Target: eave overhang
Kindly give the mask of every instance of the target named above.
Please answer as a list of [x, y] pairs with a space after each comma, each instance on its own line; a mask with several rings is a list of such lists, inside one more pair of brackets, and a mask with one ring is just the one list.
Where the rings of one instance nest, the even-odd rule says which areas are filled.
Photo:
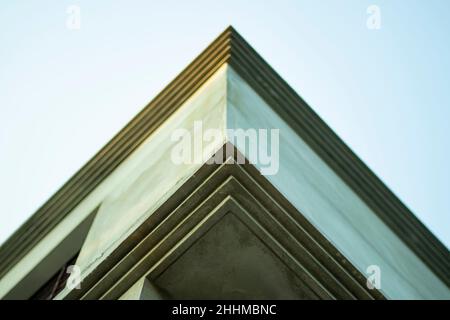
[[[366, 278], [311, 224], [307, 220], [251, 163], [240, 161], [243, 157], [231, 143], [227, 143], [217, 153], [214, 159], [221, 159], [218, 164], [205, 164], [187, 181], [124, 241], [109, 255], [93, 269], [87, 271], [82, 277], [81, 289], [65, 290], [56, 298], [63, 299], [117, 299], [138, 280], [145, 276], [151, 282], [157, 282], [158, 277], [213, 226], [226, 215], [233, 215], [249, 228], [287, 267], [301, 282], [310, 299], [385, 299], [379, 290], [367, 288]], [[190, 291], [196, 291], [195, 286], [193, 282]]]
[[229, 27], [153, 100], [122, 130], [84, 166], [29, 219], [0, 247], [0, 279], [15, 265], [107, 177], [146, 139], [167, 119], [224, 64], [229, 64], [273, 109], [348, 185], [399, 238], [448, 286], [450, 285], [450, 252], [342, 141], [305, 102], [246, 42], [233, 28]]

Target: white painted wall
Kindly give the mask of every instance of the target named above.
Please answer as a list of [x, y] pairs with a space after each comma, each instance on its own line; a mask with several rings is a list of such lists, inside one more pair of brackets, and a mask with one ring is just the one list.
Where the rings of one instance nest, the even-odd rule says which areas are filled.
[[[228, 70], [227, 107], [227, 122], [229, 128], [269, 128], [280, 129], [280, 168], [276, 175], [266, 176], [273, 185], [364, 274], [369, 265], [378, 265], [381, 269], [381, 290], [387, 297], [397, 299], [450, 298], [450, 291], [428, 268], [376, 215], [313, 151], [257, 94], [230, 66]], [[238, 149], [245, 154], [245, 146], [237, 144]]]
[[[280, 168], [278, 174], [267, 177], [294, 206], [317, 228], [363, 273], [369, 265], [379, 265], [381, 269], [381, 291], [389, 298], [409, 299], [432, 298], [450, 298], [450, 291], [400, 240], [312, 150], [239, 76], [231, 67], [224, 65], [126, 160], [87, 197], [0, 281], [0, 297], [4, 296], [14, 285], [22, 279], [82, 221], [99, 206], [99, 211], [84, 244], [77, 262], [84, 274], [88, 273], [124, 239], [199, 168], [201, 164], [176, 165], [170, 160], [170, 153], [174, 144], [169, 138], [174, 129], [182, 127], [192, 131], [194, 121], [203, 119], [203, 129], [216, 128], [225, 133], [225, 129], [280, 128]], [[209, 153], [220, 148], [225, 141], [209, 144], [210, 150], [202, 150]], [[237, 144], [238, 148], [245, 154], [244, 146]]]
[[[81, 267], [82, 274], [87, 274], [144, 220], [200, 167], [201, 163], [184, 164], [180, 165], [172, 163], [170, 156], [171, 149], [175, 142], [171, 142], [170, 136], [175, 128], [184, 128], [192, 131], [194, 120], [203, 120], [203, 128], [217, 128], [224, 131], [226, 123], [226, 66], [223, 66], [165, 122], [140, 146], [109, 176], [92, 192], [60, 223], [47, 235], [17, 264], [0, 280], [0, 299], [7, 293], [22, 279], [78, 225], [99, 206], [98, 212], [77, 260], [77, 265]], [[210, 154], [221, 147], [225, 141], [205, 145], [205, 153]]]

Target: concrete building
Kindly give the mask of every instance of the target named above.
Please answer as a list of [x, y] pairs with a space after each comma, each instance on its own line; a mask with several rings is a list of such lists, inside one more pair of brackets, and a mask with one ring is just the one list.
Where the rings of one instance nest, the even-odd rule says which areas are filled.
[[[4, 299], [206, 299], [450, 299], [450, 256], [448, 250], [364, 164], [264, 60], [231, 27], [226, 30], [1, 246], [0, 251], [0, 297]], [[182, 140], [193, 150], [179, 150]]]

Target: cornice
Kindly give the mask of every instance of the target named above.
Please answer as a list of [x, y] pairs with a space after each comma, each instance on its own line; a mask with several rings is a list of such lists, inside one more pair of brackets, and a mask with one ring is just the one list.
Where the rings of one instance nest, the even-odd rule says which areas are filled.
[[[234, 157], [224, 157], [224, 164], [204, 164], [188, 181], [117, 248], [113, 252], [96, 266], [84, 274], [80, 289], [65, 292], [58, 298], [69, 299], [117, 299], [140, 278], [147, 277], [150, 281], [154, 280], [210, 228], [226, 214], [232, 214], [242, 221], [250, 229], [274, 252], [311, 291], [311, 295], [319, 299], [385, 299], [378, 290], [371, 290], [366, 287], [366, 278], [316, 229], [260, 174], [252, 164], [237, 164]], [[237, 150], [228, 144], [230, 150], [237, 156]]]
[[0, 277], [2, 277], [19, 261], [63, 219], [147, 138], [157, 128], [224, 64], [228, 63], [280, 116], [355, 192], [400, 239], [448, 286], [450, 285], [450, 252], [351, 150], [320, 118], [306, 103], [247, 43], [233, 28], [229, 27], [214, 41], [182, 72], [86, 164], [0, 247]]

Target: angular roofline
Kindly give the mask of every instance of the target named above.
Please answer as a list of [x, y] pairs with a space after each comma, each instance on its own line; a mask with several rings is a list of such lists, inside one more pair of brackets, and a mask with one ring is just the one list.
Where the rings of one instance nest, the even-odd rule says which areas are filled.
[[373, 299], [382, 300], [386, 299], [380, 290], [367, 288], [367, 278], [319, 231], [257, 170], [231, 142], [225, 142], [210, 159], [221, 160], [202, 165], [179, 189], [166, 200], [118, 246], [102, 260], [85, 268], [82, 275], [83, 285], [78, 289], [65, 288], [56, 298], [71, 300], [117, 299], [137, 281], [143, 277], [152, 281], [157, 279], [162, 273], [207, 232], [208, 229], [228, 213], [234, 214], [277, 255], [318, 299]]
[[236, 31], [230, 26], [220, 35], [140, 112], [89, 161], [74, 175], [11, 236], [0, 246], [0, 279], [61, 221], [156, 129], [224, 64], [228, 63], [274, 110], [352, 189], [403, 242], [448, 286], [450, 286], [450, 252], [357, 156], [307, 104]]

